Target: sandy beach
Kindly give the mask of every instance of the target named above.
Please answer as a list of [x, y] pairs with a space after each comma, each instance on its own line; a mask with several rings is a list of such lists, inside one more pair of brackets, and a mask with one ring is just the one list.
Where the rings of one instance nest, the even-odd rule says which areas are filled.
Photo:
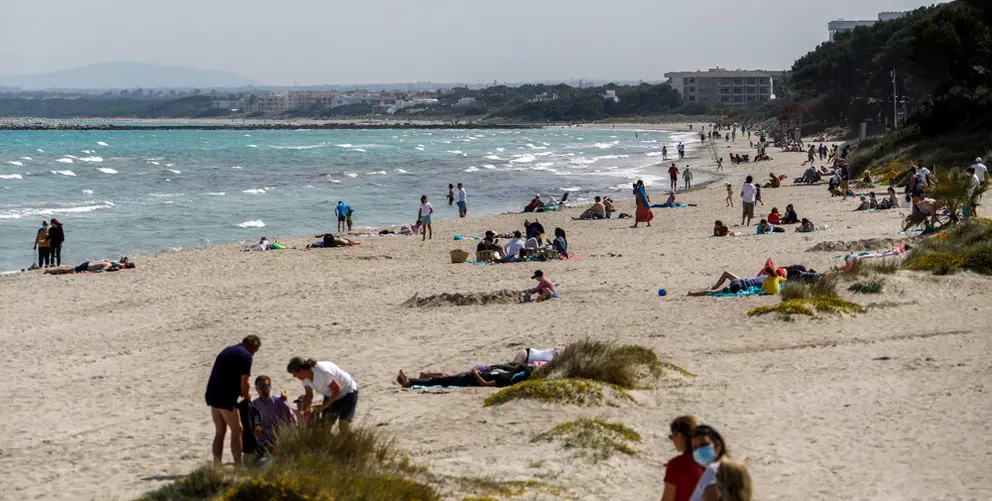
[[[131, 499], [209, 461], [212, 427], [203, 394], [213, 359], [220, 350], [254, 333], [263, 339], [252, 373], [272, 376], [274, 390], [299, 396], [302, 387], [284, 369], [292, 355], [333, 361], [354, 375], [361, 393], [356, 421], [390, 432], [412, 459], [443, 479], [467, 475], [510, 480], [538, 479], [567, 490], [572, 500], [655, 500], [661, 497], [664, 463], [676, 453], [667, 437], [670, 419], [690, 413], [721, 430], [734, 456], [751, 467], [758, 499], [944, 500], [989, 499], [992, 444], [983, 433], [992, 416], [992, 346], [988, 318], [992, 279], [968, 273], [943, 278], [904, 271], [887, 279], [885, 293], [872, 297], [846, 296], [870, 307], [866, 315], [782, 321], [773, 316], [748, 318], [749, 308], [778, 302], [776, 298], [688, 298], [687, 291], [709, 287], [723, 271], [754, 276], [769, 257], [778, 265], [799, 264], [822, 271], [840, 263], [839, 252], [806, 252], [817, 243], [877, 238], [898, 240], [902, 210], [853, 212], [856, 202], [830, 198], [824, 186], [763, 189], [756, 216], [790, 203], [827, 231], [753, 236], [754, 228], [733, 227], [747, 236], [711, 238], [714, 219], [740, 224], [740, 185], [748, 173], [763, 183], [771, 172], [799, 177], [806, 154], [769, 151], [774, 161], [715, 169], [708, 144], [685, 163], [720, 180], [677, 198], [696, 207], [656, 210], [651, 228], [630, 229], [632, 220], [572, 221], [584, 207], [537, 216], [547, 230], [565, 228], [574, 260], [500, 265], [450, 264], [450, 249], [474, 250], [475, 240], [453, 241], [452, 236], [514, 231], [534, 214], [482, 216], [435, 224], [433, 241], [409, 237], [361, 238], [357, 248], [303, 249], [313, 238], [284, 240], [291, 250], [247, 253], [228, 246], [136, 257], [137, 269], [107, 274], [44, 276], [35, 271], [0, 278], [0, 377], [12, 390], [0, 412], [7, 429], [0, 444], [1, 500]], [[474, 388], [433, 395], [400, 388], [394, 381], [398, 369], [459, 372], [479, 363], [507, 361], [518, 348], [562, 346], [583, 337], [644, 345], [699, 376], [670, 376], [652, 390], [633, 391], [638, 403], [611, 407], [584, 407], [514, 402], [485, 410], [481, 405], [490, 388]], [[558, 423], [585, 416], [621, 421], [644, 436], [635, 457], [618, 456], [597, 465], [575, 457], [556, 443], [532, 443], [532, 437]], [[528, 289], [534, 269], [542, 269], [563, 296], [547, 303], [408, 308], [400, 305], [412, 296]], [[732, 144], [717, 141], [716, 152], [753, 153], [744, 137]], [[735, 208], [726, 207], [724, 181], [733, 183]], [[648, 189], [656, 204], [664, 201], [667, 191], [656, 185]], [[633, 214], [633, 198], [627, 193], [618, 208]]]

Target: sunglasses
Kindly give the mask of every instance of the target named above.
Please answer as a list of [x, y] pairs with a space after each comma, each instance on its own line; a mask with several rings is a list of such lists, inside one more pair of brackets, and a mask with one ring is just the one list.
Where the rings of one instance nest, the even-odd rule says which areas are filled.
[[256, 388], [270, 388], [270, 384], [258, 384], [260, 385], [256, 385]]

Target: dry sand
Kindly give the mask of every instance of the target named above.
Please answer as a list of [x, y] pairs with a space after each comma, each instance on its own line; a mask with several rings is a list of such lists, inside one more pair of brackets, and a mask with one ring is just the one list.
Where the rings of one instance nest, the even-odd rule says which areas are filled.
[[[804, 252], [819, 242], [898, 237], [900, 211], [853, 213], [854, 202], [828, 198], [824, 186], [763, 189], [764, 210], [794, 202], [800, 214], [832, 229], [820, 233], [710, 238], [714, 218], [739, 224], [739, 208], [725, 208], [725, 189], [721, 183], [679, 197], [696, 208], [657, 210], [652, 228], [629, 229], [630, 220], [572, 222], [577, 210], [538, 216], [546, 228], [566, 227], [575, 261], [490, 266], [448, 263], [448, 250], [476, 245], [452, 240], [452, 235], [517, 230], [527, 215], [501, 215], [437, 223], [432, 242], [406, 237], [363, 239], [360, 248], [244, 253], [231, 246], [138, 258], [136, 270], [111, 274], [52, 277], [29, 273], [0, 278], [0, 377], [10, 392], [0, 411], [6, 430], [0, 443], [0, 499], [128, 499], [208, 461], [212, 428], [202, 393], [215, 353], [251, 333], [263, 337], [253, 373], [272, 375], [275, 389], [299, 395], [301, 388], [283, 369], [294, 354], [334, 361], [356, 377], [361, 391], [357, 420], [394, 434], [413, 459], [440, 475], [542, 480], [566, 488], [579, 500], [643, 500], [660, 498], [664, 463], [674, 454], [666, 425], [676, 415], [693, 414], [724, 432], [734, 456], [750, 465], [760, 500], [835, 499], [988, 499], [992, 494], [992, 443], [985, 432], [992, 416], [989, 320], [990, 279], [969, 274], [938, 278], [903, 271], [889, 280], [882, 296], [856, 299], [876, 305], [865, 315], [786, 322], [773, 318], [748, 318], [747, 309], [776, 301], [772, 298], [686, 298], [687, 290], [709, 286], [724, 269], [743, 275], [756, 273], [766, 258], [827, 270], [837, 252]], [[480, 405], [490, 389], [469, 389], [438, 395], [400, 389], [393, 381], [398, 369], [462, 371], [477, 363], [505, 361], [516, 348], [559, 346], [584, 337], [645, 345], [698, 375], [694, 380], [673, 376], [653, 390], [635, 392], [638, 404], [587, 408], [519, 402], [485, 410]], [[626, 423], [644, 436], [636, 457], [617, 457], [594, 466], [552, 443], [531, 443], [531, 436], [560, 422], [581, 417], [601, 417]], [[564, 297], [547, 303], [401, 308], [410, 296], [525, 289], [535, 268], [542, 268]], [[746, 173], [764, 181], [770, 171], [798, 176], [804, 155], [773, 152], [774, 162], [725, 168], [736, 194]], [[696, 169], [713, 169], [708, 159], [691, 160]], [[651, 188], [655, 200], [665, 200], [660, 186]], [[630, 195], [620, 206], [632, 214]], [[300, 248], [310, 239], [294, 239], [290, 244]], [[738, 137], [737, 151], [749, 149]]]

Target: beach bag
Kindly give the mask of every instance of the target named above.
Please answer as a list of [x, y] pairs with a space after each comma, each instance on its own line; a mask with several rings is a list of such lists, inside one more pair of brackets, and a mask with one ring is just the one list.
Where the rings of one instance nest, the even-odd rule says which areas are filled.
[[450, 252], [451, 261], [453, 265], [454, 264], [465, 263], [468, 259], [470, 255], [467, 251], [456, 249]]

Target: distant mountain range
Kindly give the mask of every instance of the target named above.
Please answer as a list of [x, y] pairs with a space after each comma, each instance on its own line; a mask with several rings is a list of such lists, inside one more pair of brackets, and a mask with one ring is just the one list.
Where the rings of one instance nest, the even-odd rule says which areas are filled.
[[204, 70], [183, 67], [141, 63], [115, 62], [95, 64], [51, 73], [17, 76], [0, 76], [0, 87], [11, 87], [23, 89], [94, 89], [176, 88], [201, 88], [205, 89], [258, 86], [257, 82], [238, 74], [224, 71]]

